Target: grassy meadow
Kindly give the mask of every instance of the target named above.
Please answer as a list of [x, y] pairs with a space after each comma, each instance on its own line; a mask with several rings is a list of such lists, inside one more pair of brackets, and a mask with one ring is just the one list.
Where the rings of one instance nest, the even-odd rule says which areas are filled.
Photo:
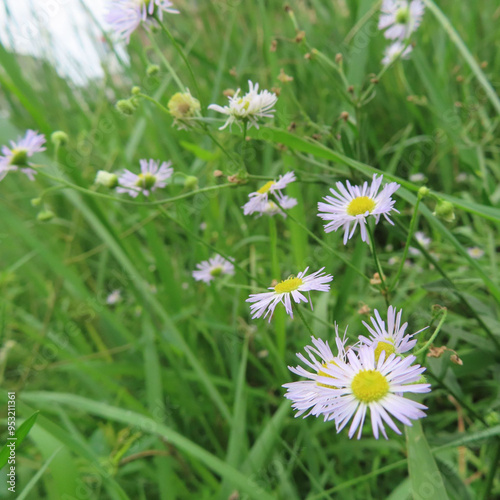
[[[0, 146], [32, 129], [47, 136], [47, 150], [33, 158], [38, 173], [34, 182], [20, 172], [9, 172], [0, 183], [0, 314], [1, 444], [7, 443], [7, 392], [16, 392], [16, 430], [30, 431], [16, 450], [16, 494], [8, 490], [5, 449], [1, 451], [0, 499], [57, 500], [287, 499], [490, 500], [500, 497], [500, 277], [498, 256], [500, 212], [500, 10], [496, 2], [425, 1], [425, 16], [411, 38], [414, 47], [408, 59], [384, 67], [380, 61], [389, 42], [377, 27], [381, 3], [374, 0], [204, 1], [178, 0], [179, 15], [164, 15], [164, 21], [177, 43], [162, 29], [137, 29], [123, 53], [114, 48], [115, 35], [103, 24], [103, 77], [80, 85], [60, 76], [49, 61], [22, 56], [0, 45]], [[286, 368], [300, 363], [295, 355], [310, 343], [310, 332], [333, 345], [335, 323], [354, 345], [374, 309], [386, 313], [388, 303], [401, 310], [410, 334], [421, 329], [415, 351], [432, 391], [418, 398], [427, 406], [426, 416], [409, 427], [397, 422], [401, 435], [387, 429], [389, 439], [374, 439], [368, 417], [360, 440], [320, 417], [297, 418], [281, 385], [301, 379]], [[344, 246], [342, 230], [326, 234], [316, 206], [338, 182], [369, 183], [375, 173], [399, 183], [392, 226], [383, 219], [374, 228], [374, 245], [385, 282], [374, 276], [380, 269], [358, 231]], [[308, 268], [334, 275], [329, 293], [311, 292], [314, 309], [303, 303], [292, 319], [279, 304], [271, 321], [251, 318], [247, 297]], [[227, 89], [248, 89], [248, 79], [279, 94], [274, 119], [259, 119], [260, 128], [218, 130], [225, 122], [208, 104], [227, 105]], [[97, 171], [137, 170], [143, 157], [172, 162], [172, 182], [147, 197], [134, 198], [94, 184]], [[250, 193], [291, 170], [298, 178], [285, 191], [299, 203], [282, 216], [244, 216], [242, 209]], [[201, 125], [178, 131], [166, 109], [171, 96], [186, 86], [201, 103]], [[204, 283], [192, 279], [196, 264], [217, 254], [234, 258], [235, 273]], [[67, 133], [68, 143], [57, 146], [49, 139], [55, 130]], [[132, 98], [132, 113], [124, 116], [115, 103]], [[108, 296], [119, 289], [115, 304]]]

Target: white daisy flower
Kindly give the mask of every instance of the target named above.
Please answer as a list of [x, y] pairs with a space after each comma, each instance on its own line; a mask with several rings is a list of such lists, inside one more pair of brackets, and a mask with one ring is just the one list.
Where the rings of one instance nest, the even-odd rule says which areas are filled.
[[474, 259], [479, 259], [483, 257], [485, 252], [481, 249], [478, 247], [470, 247], [472, 248], [468, 248], [467, 251], [470, 257]]
[[293, 319], [293, 314], [291, 298], [297, 303], [310, 301], [300, 292], [308, 292], [313, 290], [327, 292], [331, 289], [328, 283], [333, 280], [333, 276], [323, 273], [324, 267], [312, 274], [306, 276], [309, 266], [304, 271], [299, 273], [296, 277], [292, 276], [273, 287], [269, 287], [272, 292], [259, 293], [250, 295], [246, 302], [252, 303], [250, 307], [252, 315], [252, 319], [259, 318], [264, 314], [265, 319], [269, 314], [269, 322], [270, 322], [276, 306], [281, 302], [284, 306], [287, 312]]
[[110, 0], [108, 11], [106, 15], [105, 20], [120, 37], [129, 43], [131, 34], [139, 27], [142, 21], [147, 25], [152, 23], [156, 16], [162, 21], [164, 13], [173, 14], [179, 14], [179, 11], [173, 8], [173, 3], [168, 0]]
[[389, 305], [387, 315], [387, 325], [382, 319], [377, 309], [373, 311], [376, 318], [370, 317], [371, 325], [363, 321], [363, 324], [371, 334], [370, 338], [359, 336], [360, 342], [374, 349], [376, 362], [378, 360], [382, 351], [384, 351], [386, 359], [391, 354], [400, 355], [413, 349], [417, 342], [413, 337], [427, 328], [422, 329], [412, 334], [404, 334], [409, 324], [406, 322], [401, 325], [402, 309], [397, 313], [396, 308]]
[[384, 424], [386, 424], [398, 434], [402, 434], [391, 417], [391, 415], [405, 425], [412, 426], [411, 420], [425, 417], [424, 411], [427, 407], [403, 396], [404, 392], [417, 393], [425, 393], [430, 391], [430, 384], [418, 383], [425, 368], [417, 364], [413, 365], [416, 356], [402, 358], [392, 354], [386, 358], [384, 352], [376, 363], [375, 352], [371, 347], [362, 346], [357, 353], [352, 349], [347, 352], [347, 362], [338, 359], [335, 364], [327, 364], [322, 370], [326, 376], [317, 375], [316, 381], [327, 386], [321, 389], [331, 394], [331, 402], [323, 407], [323, 414], [327, 416], [326, 420], [335, 420], [337, 434], [352, 420], [348, 434], [351, 439], [358, 429], [357, 438], [361, 437], [367, 410], [370, 410], [371, 422], [374, 437], [378, 440], [379, 432], [388, 440]]
[[44, 146], [46, 139], [44, 135], [32, 130], [27, 130], [24, 137], [18, 137], [17, 142], [10, 140], [10, 148], [4, 145], [2, 148], [2, 155], [0, 155], [0, 181], [4, 178], [9, 171], [20, 171], [27, 175], [29, 179], [33, 181], [36, 171], [28, 166], [28, 158], [39, 152], [46, 151]]
[[378, 26], [380, 30], [386, 30], [384, 36], [388, 39], [397, 39], [402, 41], [408, 39], [411, 34], [418, 28], [421, 23], [424, 14], [425, 8], [424, 4], [422, 0], [384, 0], [382, 4], [380, 17]]
[[122, 299], [121, 290], [118, 289], [113, 291], [107, 296], [106, 303], [109, 305], [114, 305], [122, 301]]
[[[341, 182], [336, 183], [337, 191], [330, 189], [334, 197], [328, 196], [323, 198], [327, 203], [318, 202], [319, 217], [326, 221], [330, 221], [324, 227], [326, 233], [337, 231], [341, 226], [344, 230], [344, 245], [352, 237], [359, 223], [362, 240], [368, 242], [366, 226], [367, 220], [370, 215], [374, 217], [377, 224], [382, 214], [390, 224], [394, 225], [388, 215], [391, 211], [400, 212], [394, 208], [395, 201], [391, 197], [400, 186], [395, 182], [385, 184], [381, 192], [378, 192], [383, 179], [382, 175], [378, 176], [374, 175], [370, 187], [366, 181], [362, 186], [353, 186], [346, 180], [347, 190]], [[351, 230], [351, 222], [353, 225]]]
[[140, 159], [141, 173], [137, 174], [127, 170], [119, 177], [118, 181], [119, 185], [115, 190], [119, 193], [126, 193], [135, 198], [142, 192], [145, 196], [149, 196], [149, 194], [159, 188], [163, 188], [167, 185], [167, 181], [173, 174], [172, 162], [162, 162], [160, 165], [160, 161]]
[[[269, 195], [273, 195], [279, 199], [279, 205], [287, 209], [291, 199], [283, 195], [282, 190], [286, 188], [287, 185], [296, 180], [295, 173], [292, 171], [280, 176], [278, 180], [269, 181], [258, 190], [249, 194], [249, 201], [242, 207], [245, 215], [250, 215], [257, 212], [257, 213], [261, 214], [265, 212], [269, 201]], [[281, 201], [283, 201], [285, 206], [284, 207]]]
[[[421, 232], [422, 231], [417, 231], [414, 235], [414, 236], [417, 241], [424, 249], [428, 249], [432, 241], [430, 237], [426, 236], [425, 233]], [[414, 256], [418, 256], [421, 253], [419, 249], [413, 247], [409, 247], [409, 253]]]
[[298, 375], [309, 380], [288, 383], [283, 385], [287, 390], [285, 397], [293, 402], [292, 408], [297, 410], [295, 417], [302, 416], [307, 410], [311, 410], [302, 418], [312, 415], [318, 416], [323, 414], [323, 410], [327, 404], [331, 403], [331, 397], [337, 397], [321, 389], [329, 386], [316, 381], [317, 375], [328, 376], [324, 371], [324, 367], [330, 364], [337, 365], [338, 360], [345, 361], [346, 355], [345, 345], [347, 341], [346, 332], [343, 338], [339, 337], [337, 324], [335, 326], [335, 341], [337, 349], [337, 355], [334, 355], [328, 343], [311, 336], [313, 346], [306, 346], [305, 350], [307, 357], [298, 352], [296, 355], [312, 372], [299, 365], [295, 367], [288, 366], [289, 370]]
[[298, 202], [297, 199], [289, 197], [285, 195], [278, 199], [276, 203], [271, 200], [267, 202], [263, 208], [262, 214], [269, 216], [280, 215], [286, 218], [287, 216], [286, 212], [283, 209], [287, 210], [292, 208], [297, 205]]
[[408, 45], [398, 40], [386, 47], [382, 61], [382, 65], [387, 65], [391, 63], [399, 57], [402, 59], [408, 59], [413, 49], [412, 45]]
[[241, 89], [238, 89], [234, 96], [229, 97], [229, 105], [222, 107], [213, 103], [207, 108], [229, 116], [226, 122], [219, 130], [222, 130], [236, 122], [241, 130], [241, 122], [246, 122], [249, 128], [254, 127], [259, 128], [258, 121], [259, 118], [272, 118], [275, 111], [273, 108], [277, 102], [277, 98], [276, 94], [265, 90], [259, 92], [259, 84], [254, 84], [249, 80], [249, 91], [244, 96], [240, 97]]
[[219, 255], [197, 264], [197, 270], [193, 271], [192, 274], [193, 278], [197, 281], [202, 281], [208, 284], [214, 279], [225, 274], [230, 275], [234, 275], [234, 266], [231, 262]]

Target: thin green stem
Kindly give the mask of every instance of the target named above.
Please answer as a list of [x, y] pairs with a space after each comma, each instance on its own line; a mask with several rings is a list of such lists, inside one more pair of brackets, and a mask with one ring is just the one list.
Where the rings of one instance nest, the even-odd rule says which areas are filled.
[[392, 291], [397, 285], [403, 269], [407, 256], [416, 226], [418, 218], [418, 210], [420, 202], [422, 198], [420, 194], [418, 194], [411, 220], [408, 234], [402, 258], [395, 278], [394, 279], [389, 291]]
[[171, 41], [175, 49], [179, 54], [183, 60], [187, 67], [194, 85], [196, 94], [197, 94], [197, 98], [201, 100], [201, 96], [197, 81], [191, 66], [184, 52], [168, 29], [163, 23], [163, 22], [158, 19], [157, 20], [163, 30], [167, 35]]
[[176, 72], [168, 60], [164, 55], [153, 35], [149, 32], [149, 38], [152, 44], [154, 49], [158, 56], [169, 72], [179, 88], [182, 92], [186, 92], [186, 89]]
[[387, 286], [385, 280], [382, 268], [377, 254], [374, 233], [369, 223], [367, 223], [366, 226], [369, 236], [370, 242], [370, 246], [376, 269], [382, 283], [381, 288], [382, 296], [383, 294], [387, 306], [389, 306], [389, 294]]
[[440, 331], [444, 323], [447, 316], [447, 310], [448, 309], [444, 308], [440, 310], [442, 311], [442, 316], [436, 328], [430, 338], [423, 346], [423, 347], [418, 350], [413, 355], [418, 357], [418, 356], [425, 353], [427, 350], [432, 344], [436, 338]]
[[162, 111], [169, 116], [171, 116], [169, 110], [158, 101], [152, 97], [146, 94], [140, 93], [136, 95], [153, 103]]
[[493, 444], [494, 450], [493, 458], [487, 475], [483, 494], [482, 496], [483, 500], [488, 500], [493, 497], [490, 496], [493, 483], [495, 476], [498, 471], [498, 465], [500, 461], [500, 440], [497, 438]]
[[310, 334], [314, 336], [314, 333], [312, 329], [307, 321], [304, 316], [303, 313], [300, 308], [300, 305], [296, 304], [294, 307], [295, 310], [308, 330]]
[[203, 129], [208, 136], [214, 143], [231, 161], [235, 163], [235, 165], [239, 164], [239, 161], [233, 157], [233, 155], [228, 152], [213, 135], [209, 129], [208, 126], [204, 125]]

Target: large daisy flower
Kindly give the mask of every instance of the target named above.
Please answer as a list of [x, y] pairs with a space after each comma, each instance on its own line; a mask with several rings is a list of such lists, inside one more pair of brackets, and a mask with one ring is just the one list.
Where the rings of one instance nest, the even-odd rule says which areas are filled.
[[403, 312], [402, 308], [398, 313], [393, 306], [389, 306], [387, 313], [387, 324], [382, 319], [378, 311], [374, 310], [375, 318], [370, 317], [371, 325], [363, 321], [363, 324], [371, 335], [369, 338], [363, 336], [359, 336], [360, 343], [370, 346], [375, 351], [375, 360], [378, 360], [383, 350], [386, 358], [391, 354], [400, 355], [413, 349], [417, 342], [413, 337], [425, 329], [422, 329], [412, 334], [404, 335], [409, 323], [400, 324]]
[[168, 0], [111, 0], [105, 20], [119, 36], [129, 43], [131, 34], [135, 31], [142, 22], [149, 24], [156, 16], [163, 21], [163, 13], [176, 14], [180, 12], [173, 8], [173, 3]]
[[202, 281], [208, 284], [214, 279], [225, 274], [230, 275], [234, 275], [234, 266], [231, 262], [219, 255], [216, 256], [200, 263], [196, 265], [197, 269], [192, 272], [193, 278], [197, 281]]
[[2, 154], [0, 157], [0, 181], [4, 178], [9, 171], [20, 171], [27, 175], [30, 180], [34, 180], [35, 170], [29, 168], [28, 159], [36, 153], [46, 151], [44, 145], [46, 140], [44, 135], [32, 130], [27, 130], [24, 137], [18, 137], [17, 142], [10, 140], [10, 148], [4, 145], [2, 148]]
[[229, 116], [227, 120], [220, 130], [222, 130], [236, 122], [241, 130], [241, 123], [246, 122], [249, 128], [254, 127], [259, 128], [258, 121], [259, 118], [272, 118], [275, 110], [273, 109], [278, 99], [275, 93], [264, 90], [259, 92], [259, 84], [254, 84], [249, 80], [249, 92], [242, 96], [240, 96], [241, 89], [238, 89], [234, 96], [229, 97], [229, 105], [222, 107], [213, 103], [207, 108]]
[[413, 363], [416, 359], [414, 355], [402, 358], [392, 354], [386, 358], [383, 352], [375, 362], [375, 351], [370, 347], [363, 345], [356, 354], [352, 349], [347, 352], [347, 363], [337, 359], [336, 364], [328, 364], [321, 370], [326, 374], [317, 376], [317, 382], [324, 384], [323, 390], [331, 393], [333, 400], [322, 409], [328, 420], [335, 420], [338, 433], [352, 420], [348, 434], [350, 439], [357, 432], [358, 440], [361, 436], [364, 422], [368, 409], [370, 413], [373, 436], [378, 439], [380, 431], [387, 440], [385, 423], [398, 434], [402, 434], [391, 416], [405, 425], [412, 426], [411, 421], [425, 416], [426, 406], [404, 397], [404, 393], [425, 393], [430, 391], [430, 384], [418, 383], [425, 368]]
[[317, 382], [317, 376], [327, 376], [323, 369], [330, 364], [337, 365], [338, 361], [345, 361], [346, 357], [346, 352], [345, 345], [347, 341], [346, 333], [341, 339], [338, 333], [338, 326], [335, 324], [335, 340], [337, 351], [337, 355], [334, 355], [328, 343], [311, 335], [312, 345], [305, 347], [306, 356], [300, 353], [296, 354], [300, 361], [312, 371], [309, 370], [300, 365], [294, 367], [288, 366], [289, 370], [298, 375], [307, 378], [307, 380], [288, 383], [283, 385], [287, 390], [285, 397], [293, 402], [292, 406], [297, 412], [294, 417], [302, 416], [307, 410], [311, 410], [304, 417], [311, 415], [319, 416], [324, 415], [326, 420], [328, 415], [323, 412], [324, 408], [330, 403], [332, 398], [337, 396], [321, 389], [331, 386]]
[[246, 302], [252, 303], [250, 307], [253, 319], [260, 318], [263, 314], [265, 319], [269, 314], [269, 321], [270, 321], [276, 307], [281, 302], [284, 306], [287, 312], [293, 319], [292, 298], [297, 305], [301, 302], [310, 302], [301, 292], [308, 292], [313, 290], [325, 292], [329, 291], [330, 287], [329, 283], [333, 280], [333, 276], [324, 273], [322, 268], [318, 271], [307, 276], [306, 275], [309, 268], [307, 267], [304, 271], [299, 273], [296, 277], [292, 276], [287, 279], [282, 281], [273, 287], [268, 287], [273, 292], [268, 292], [250, 295]]
[[145, 196], [149, 196], [149, 194], [159, 188], [163, 188], [167, 185], [167, 181], [173, 174], [172, 162], [162, 162], [160, 166], [160, 161], [140, 159], [141, 173], [137, 174], [127, 170], [119, 177], [118, 181], [119, 185], [116, 189], [118, 193], [126, 193], [135, 198], [142, 192]]
[[256, 213], [263, 214], [266, 210], [269, 200], [269, 196], [272, 195], [278, 199], [279, 205], [283, 208], [289, 208], [290, 204], [290, 200], [294, 200], [296, 205], [297, 201], [295, 199], [286, 197], [281, 191], [286, 188], [287, 185], [296, 180], [295, 173], [292, 171], [280, 176], [279, 179], [268, 182], [255, 192], [249, 193], [249, 201], [242, 207], [245, 215], [250, 215]]
[[382, 214], [389, 223], [393, 224], [388, 215], [392, 210], [398, 212], [394, 207], [395, 201], [391, 197], [400, 186], [395, 182], [385, 185], [379, 194], [379, 190], [384, 176], [375, 174], [370, 186], [367, 181], [361, 186], [353, 186], [346, 180], [347, 190], [341, 182], [336, 182], [337, 191], [329, 189], [333, 196], [325, 196], [326, 203], [318, 202], [319, 217], [328, 222], [324, 227], [327, 233], [338, 230], [341, 226], [344, 230], [344, 245], [352, 237], [359, 223], [362, 241], [368, 242], [366, 226], [368, 217], [374, 217], [377, 224]]
[[422, 0], [384, 0], [382, 5], [378, 28], [385, 31], [384, 36], [388, 39], [397, 39], [402, 41], [408, 39], [411, 34], [418, 28], [422, 20], [424, 14], [425, 8], [424, 4]]

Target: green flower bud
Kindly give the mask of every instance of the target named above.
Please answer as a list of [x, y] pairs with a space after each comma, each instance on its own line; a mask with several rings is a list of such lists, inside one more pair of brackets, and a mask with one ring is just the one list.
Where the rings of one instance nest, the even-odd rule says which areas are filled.
[[429, 187], [423, 186], [419, 188], [418, 193], [419, 197], [422, 198], [423, 198], [429, 195], [430, 191]]
[[31, 205], [34, 207], [40, 206], [42, 202], [42, 198], [38, 197], [39, 198], [33, 198], [31, 201]]
[[68, 142], [69, 138], [67, 134], [65, 132], [61, 131], [56, 131], [52, 133], [51, 138], [52, 143], [56, 146], [65, 146]]
[[154, 76], [158, 74], [160, 70], [160, 68], [159, 66], [155, 64], [150, 64], [152, 65], [149, 65], [146, 71], [147, 75], [150, 76]]
[[454, 208], [452, 203], [444, 200], [438, 200], [435, 210], [433, 214], [434, 215], [448, 222], [453, 222], [455, 219]]
[[48, 210], [44, 210], [44, 211], [39, 212], [37, 216], [37, 220], [42, 222], [46, 222], [51, 220], [55, 215], [52, 211]]
[[124, 100], [119, 100], [116, 104], [116, 109], [121, 113], [128, 116], [132, 115], [135, 111], [136, 107], [134, 103], [131, 99], [122, 99]]
[[99, 170], [96, 175], [95, 184], [101, 185], [111, 189], [115, 188], [118, 184], [118, 178], [116, 174], [108, 172], [101, 170]]
[[198, 178], [194, 176], [187, 176], [185, 179], [184, 183], [184, 187], [189, 190], [193, 190], [197, 189], [198, 185]]
[[132, 86], [131, 93], [133, 95], [137, 95], [141, 93], [141, 90], [139, 86], [134, 86], [133, 88]]

